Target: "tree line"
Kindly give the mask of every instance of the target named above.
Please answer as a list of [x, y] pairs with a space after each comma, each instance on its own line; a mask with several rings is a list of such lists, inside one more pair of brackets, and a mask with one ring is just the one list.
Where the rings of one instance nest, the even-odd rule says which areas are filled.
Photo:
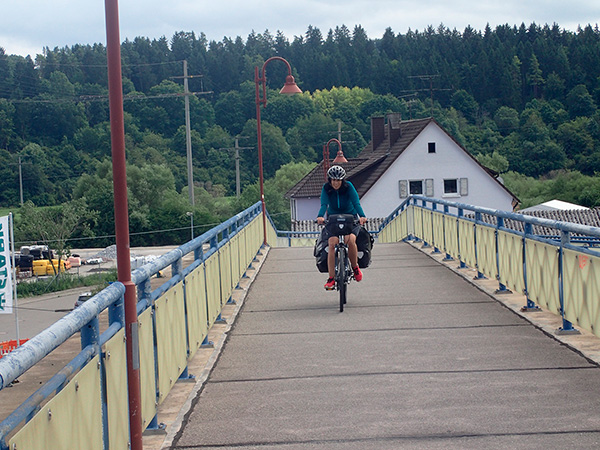
[[[283, 229], [289, 218], [282, 192], [322, 157], [322, 147], [331, 137], [341, 137], [346, 156], [356, 156], [370, 138], [370, 116], [399, 111], [404, 119], [433, 116], [464, 146], [484, 164], [501, 173], [525, 205], [533, 199], [523, 185], [567, 177], [579, 179], [578, 183], [560, 183], [565, 191], [537, 190], [589, 206], [600, 205], [600, 192], [595, 175], [600, 169], [600, 30], [589, 25], [574, 32], [561, 29], [559, 25], [532, 25], [503, 25], [495, 28], [451, 30], [442, 25], [400, 34], [388, 28], [380, 38], [370, 39], [360, 25], [351, 30], [343, 25], [324, 33], [310, 25], [305, 34], [289, 40], [280, 32], [251, 33], [246, 39], [238, 37], [209, 42], [202, 33], [176, 32], [170, 39], [139, 37], [122, 43], [124, 102], [132, 230], [141, 242], [164, 243], [183, 238], [188, 221], [187, 180], [182, 76], [184, 59], [188, 65], [190, 90], [196, 93], [190, 97], [194, 186], [196, 194], [195, 224], [213, 224], [255, 201], [257, 176], [254, 68], [276, 54], [288, 60], [303, 94], [289, 98], [276, 95], [286, 76], [286, 66], [274, 62], [267, 67], [268, 105], [262, 112], [265, 174], [276, 188], [272, 212]], [[112, 217], [112, 191], [105, 45], [76, 45], [62, 48], [46, 49], [34, 58], [0, 54], [0, 205], [17, 206], [21, 196], [39, 206], [53, 206], [81, 199], [103, 219]], [[85, 229], [88, 236], [111, 236], [112, 222], [96, 220]], [[237, 138], [243, 195], [234, 199]], [[275, 175], [282, 168], [284, 184]]]

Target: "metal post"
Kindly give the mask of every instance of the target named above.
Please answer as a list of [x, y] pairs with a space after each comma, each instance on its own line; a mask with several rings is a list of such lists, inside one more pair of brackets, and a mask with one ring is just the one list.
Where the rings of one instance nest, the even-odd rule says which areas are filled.
[[[260, 107], [261, 101], [259, 88], [260, 82], [264, 80], [259, 75], [259, 71], [258, 67], [255, 67], [255, 79], [256, 101], [257, 132], [258, 155], [259, 169], [260, 198], [262, 210], [263, 232], [263, 245], [267, 245], [266, 216], [266, 208], [264, 196], [263, 175], [263, 164], [262, 145], [261, 126]], [[263, 69], [263, 77], [264, 75], [264, 67]]]
[[13, 215], [10, 211], [8, 222], [9, 220], [10, 243], [12, 259], [12, 272], [11, 276], [12, 280], [13, 298], [13, 308], [15, 312], [16, 341], [17, 348], [20, 346], [20, 333], [18, 313], [19, 312], [17, 296], [17, 285], [16, 276], [15, 257], [14, 234], [14, 230]]
[[457, 215], [457, 243], [458, 249], [459, 265], [458, 269], [463, 269], [467, 267], [465, 263], [462, 258], [461, 252], [460, 235], [460, 220], [464, 215], [464, 211], [462, 208], [458, 208]]
[[528, 289], [527, 268], [526, 242], [526, 236], [532, 234], [533, 232], [532, 224], [528, 223], [524, 223], [524, 232], [522, 240], [522, 246], [523, 258], [522, 263], [523, 267], [524, 289], [524, 293], [526, 297], [527, 302], [525, 306], [520, 309], [524, 312], [529, 311], [540, 311], [540, 309], [529, 297]]
[[505, 285], [500, 282], [500, 260], [499, 262], [500, 257], [498, 235], [499, 237], [499, 229], [504, 227], [504, 218], [500, 217], [497, 217], [497, 224], [495, 232], [495, 239], [496, 257], [497, 277], [499, 284], [499, 288], [495, 292], [498, 294], [507, 293], [511, 293], [511, 291], [507, 289]]
[[564, 267], [563, 263], [564, 249], [564, 245], [569, 244], [570, 242], [570, 233], [565, 231], [561, 231], [561, 238], [559, 250], [559, 300], [563, 326], [556, 330], [556, 334], [560, 335], [563, 334], [581, 334], [578, 330], [574, 328], [572, 323], [565, 318], [564, 303]]
[[240, 181], [240, 166], [239, 145], [239, 140], [236, 136], [235, 141], [235, 157], [236, 179], [236, 197], [239, 198], [241, 194]]
[[188, 173], [188, 186], [190, 205], [195, 206], [193, 179], [192, 151], [191, 140], [191, 132], [190, 117], [189, 100], [188, 77], [187, 60], [183, 60], [184, 82], [184, 94], [185, 116], [186, 138], [187, 171]]
[[23, 189], [22, 176], [22, 172], [21, 155], [19, 155], [19, 175], [20, 195], [20, 205], [23, 206]]
[[478, 258], [477, 243], [477, 225], [480, 220], [481, 222], [481, 213], [479, 212], [475, 212], [474, 234], [474, 242], [475, 262], [477, 273], [475, 279], [482, 279], [486, 277], [479, 270]]
[[122, 81], [118, 5], [118, 0], [105, 0], [106, 29], [107, 37], [107, 57], [112, 156], [113, 168], [113, 177], [118, 280], [125, 286], [124, 300], [128, 387], [130, 444], [132, 450], [143, 450], [142, 435], [139, 347], [135, 285], [131, 280], [127, 189]]

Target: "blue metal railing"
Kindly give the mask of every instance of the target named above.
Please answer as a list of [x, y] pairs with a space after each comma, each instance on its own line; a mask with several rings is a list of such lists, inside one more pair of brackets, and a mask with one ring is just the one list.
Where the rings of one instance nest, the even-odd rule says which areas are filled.
[[[42, 332], [0, 359], [0, 390], [4, 389], [47, 355], [77, 333], [81, 332], [81, 352], [43, 386], [32, 395], [0, 424], [0, 450], [8, 450], [7, 438], [22, 424], [31, 420], [40, 409], [40, 405], [62, 390], [73, 376], [77, 373], [97, 355], [102, 356], [101, 348], [123, 328], [124, 319], [123, 304], [125, 288], [121, 282], [115, 282]], [[260, 201], [249, 208], [216, 227], [136, 270], [132, 274], [132, 280], [138, 288], [138, 314], [153, 306], [154, 301], [174, 286], [184, 281], [186, 276], [230, 243], [231, 239], [246, 228], [251, 223], [259, 223], [256, 219], [261, 214], [261, 205]], [[262, 239], [258, 232], [255, 237], [247, 237], [242, 245], [246, 247], [235, 255], [250, 253], [248, 261], [236, 261], [235, 263], [247, 267], [261, 247]], [[170, 266], [172, 273], [172, 277], [153, 291], [150, 285], [151, 277]], [[106, 393], [102, 391], [103, 441], [104, 448], [108, 450], [108, 437]], [[100, 335], [99, 314], [108, 310], [108, 326]], [[183, 269], [182, 261], [183, 257], [193, 252], [193, 262]], [[235, 271], [229, 267], [224, 270]], [[102, 357], [99, 364], [103, 364]], [[73, 424], [64, 424], [68, 427]]]
[[[449, 259], [447, 240], [455, 239], [457, 244], [452, 250], [462, 269], [466, 267], [467, 253], [471, 258], [471, 266], [476, 269], [478, 278], [484, 277], [483, 268], [494, 274], [499, 283], [499, 292], [508, 290], [503, 280], [521, 278], [516, 285], [521, 286], [527, 302], [522, 310], [535, 310], [540, 309], [530, 297], [534, 284], [536, 291], [548, 290], [544, 293], [558, 298], [557, 313], [562, 316], [563, 325], [559, 332], [574, 332], [573, 319], [597, 335], [600, 331], [594, 317], [579, 318], [581, 312], [597, 309], [590, 302], [597, 302], [594, 280], [597, 274], [593, 271], [598, 265], [596, 258], [600, 257], [600, 252], [593, 248], [600, 240], [600, 228], [567, 222], [558, 221], [420, 196], [411, 196], [390, 215], [379, 229], [380, 234], [395, 218], [412, 208], [412, 222], [401, 238], [422, 240], [424, 246], [431, 246], [434, 252], [444, 250]], [[514, 236], [512, 242], [519, 242], [515, 248], [521, 255], [519, 261], [512, 259], [507, 263], [508, 256], [502, 246], [500, 240], [506, 245], [511, 239], [505, 236]], [[550, 270], [549, 263], [556, 264], [556, 273], [546, 273], [543, 277], [539, 271]], [[535, 242], [547, 253], [536, 257]], [[542, 230], [550, 230], [553, 234], [535, 234], [535, 228]], [[464, 224], [472, 224], [473, 231], [465, 232]], [[446, 228], [447, 220], [451, 220], [453, 225]], [[496, 259], [491, 264], [490, 254]], [[435, 221], [438, 214], [444, 218]], [[478, 239], [489, 240], [478, 243]], [[553, 286], [548, 289], [544, 284]]]

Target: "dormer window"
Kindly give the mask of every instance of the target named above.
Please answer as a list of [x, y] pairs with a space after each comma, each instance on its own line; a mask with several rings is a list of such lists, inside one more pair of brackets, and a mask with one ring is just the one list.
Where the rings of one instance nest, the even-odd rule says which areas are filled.
[[434, 142], [429, 142], [428, 145], [428, 153], [436, 153], [436, 143]]

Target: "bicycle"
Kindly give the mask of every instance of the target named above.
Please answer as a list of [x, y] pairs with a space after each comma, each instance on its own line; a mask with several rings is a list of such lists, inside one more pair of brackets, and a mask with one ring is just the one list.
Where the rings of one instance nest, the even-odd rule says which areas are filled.
[[332, 236], [338, 236], [339, 242], [335, 248], [335, 273], [334, 277], [336, 290], [339, 290], [339, 302], [340, 312], [343, 312], [347, 299], [347, 287], [350, 281], [355, 277], [350, 263], [347, 244], [345, 242], [345, 236], [349, 234], [357, 223], [356, 219], [353, 215], [347, 214], [338, 214], [336, 215], [330, 215], [327, 220], [326, 224]]

